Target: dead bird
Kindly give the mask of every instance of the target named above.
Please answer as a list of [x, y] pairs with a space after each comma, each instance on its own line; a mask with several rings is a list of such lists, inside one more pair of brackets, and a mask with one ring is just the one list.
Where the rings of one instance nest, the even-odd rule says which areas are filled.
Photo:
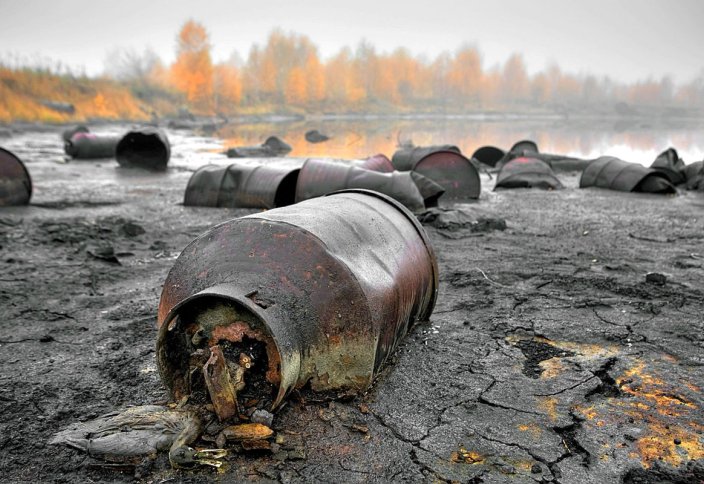
[[154, 405], [132, 407], [122, 412], [112, 412], [88, 422], [75, 424], [70, 428], [54, 435], [48, 444], [64, 444], [87, 453], [93, 457], [112, 462], [124, 462], [137, 461], [141, 458], [155, 456], [158, 452], [168, 450], [169, 460], [173, 468], [189, 468], [199, 465], [220, 466], [227, 452], [222, 449], [213, 449], [197, 450], [189, 446], [203, 433], [201, 419], [195, 412]]

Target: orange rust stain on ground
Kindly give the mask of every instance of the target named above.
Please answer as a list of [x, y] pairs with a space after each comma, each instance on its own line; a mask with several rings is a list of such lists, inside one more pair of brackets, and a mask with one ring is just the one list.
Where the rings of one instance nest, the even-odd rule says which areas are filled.
[[462, 463], [474, 465], [482, 464], [485, 460], [485, 457], [473, 450], [467, 450], [461, 445], [458, 452], [452, 452], [450, 459], [453, 462], [458, 463]]
[[540, 397], [539, 400], [538, 407], [547, 414], [548, 418], [552, 421], [556, 421], [558, 417], [557, 408], [557, 399], [553, 397]]
[[529, 432], [533, 437], [537, 439], [542, 435], [543, 431], [541, 427], [534, 423], [530, 423], [526, 424], [520, 424], [517, 429], [522, 432]]
[[565, 369], [561, 358], [557, 357], [554, 357], [547, 360], [541, 361], [539, 364], [540, 368], [543, 370], [540, 376], [541, 379], [551, 379], [556, 377], [560, 375]]

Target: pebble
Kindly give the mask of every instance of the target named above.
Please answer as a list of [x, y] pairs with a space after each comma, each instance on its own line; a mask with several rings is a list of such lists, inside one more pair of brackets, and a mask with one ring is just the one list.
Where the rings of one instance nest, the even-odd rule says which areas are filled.
[[647, 282], [658, 285], [665, 285], [667, 281], [667, 277], [663, 274], [655, 272], [650, 272], [648, 273], [647, 273], [645, 278], [646, 282]]

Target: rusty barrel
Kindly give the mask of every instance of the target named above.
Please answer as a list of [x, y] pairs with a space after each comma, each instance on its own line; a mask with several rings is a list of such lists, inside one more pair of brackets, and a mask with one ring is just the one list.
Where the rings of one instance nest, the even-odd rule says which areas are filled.
[[0, 206], [8, 206], [27, 205], [32, 195], [32, 184], [30, 176], [23, 162], [15, 155], [10, 151], [0, 148]]
[[69, 140], [64, 142], [64, 149], [65, 153], [75, 159], [93, 159], [114, 158], [117, 144], [120, 140], [120, 136], [105, 134], [97, 134], [88, 132], [78, 131], [71, 136]]
[[686, 182], [685, 165], [684, 161], [680, 158], [675, 148], [669, 148], [658, 155], [651, 166], [651, 168], [664, 174], [673, 185], [679, 185]]
[[155, 171], [165, 171], [170, 157], [170, 144], [166, 135], [163, 131], [155, 128], [142, 128], [130, 131], [123, 136], [117, 144], [115, 151], [115, 155], [118, 162], [121, 166], [130, 168], [135, 167]]
[[415, 211], [423, 210], [428, 206], [435, 206], [439, 197], [444, 193], [444, 189], [439, 185], [417, 173], [393, 171], [389, 173], [384, 173], [362, 168], [364, 161], [350, 162], [343, 160], [312, 158], [306, 161], [301, 168], [296, 185], [296, 202], [322, 196], [332, 192], [344, 189], [367, 189], [376, 191], [389, 196], [401, 203], [410, 210]]
[[506, 152], [496, 146], [487, 146], [483, 146], [474, 151], [472, 158], [483, 164], [493, 167], [496, 166], [499, 161], [503, 159], [506, 154]]
[[[316, 392], [335, 391], [358, 392], [368, 388], [383, 364], [415, 322], [430, 318], [438, 292], [438, 270], [434, 252], [423, 229], [411, 212], [389, 197], [368, 190], [349, 190], [224, 222], [197, 238], [182, 251], [164, 282], [158, 313], [157, 361], [161, 378], [177, 400], [187, 395], [194, 401], [232, 402], [221, 397], [228, 381], [240, 382], [232, 387], [239, 388], [243, 378], [220, 378], [223, 374], [243, 372], [253, 364], [240, 393], [255, 401], [268, 400], [268, 406], [275, 408], [291, 390], [307, 387]], [[204, 362], [222, 361], [221, 353], [227, 361], [211, 373], [203, 371]]]
[[286, 206], [294, 203], [297, 178], [302, 161], [294, 159], [284, 161], [275, 159], [261, 164], [250, 164], [238, 163], [227, 166], [215, 165], [207, 165], [200, 168], [189, 179], [185, 192], [184, 206], [199, 206], [241, 208], [263, 208], [268, 209]]
[[684, 170], [686, 181], [686, 188], [689, 190], [697, 190], [704, 191], [704, 161], [698, 161], [685, 166]]
[[508, 189], [515, 188], [537, 188], [549, 190], [564, 188], [562, 184], [556, 176], [550, 166], [546, 163], [536, 158], [524, 157], [520, 157], [514, 159], [503, 165], [498, 175], [494, 190], [502, 188]]
[[580, 178], [579, 188], [596, 187], [627, 192], [636, 192], [670, 194], [676, 193], [676, 189], [669, 181], [665, 174], [638, 164], [627, 162], [614, 157], [605, 156], [592, 161], [584, 170]]
[[395, 171], [395, 169], [391, 161], [386, 155], [380, 153], [368, 157], [360, 162], [359, 167], [379, 172], [388, 173]]
[[446, 190], [442, 200], [450, 199], [452, 200], [473, 199], [479, 198], [481, 187], [480, 177], [477, 169], [471, 161], [461, 154], [460, 149], [452, 145], [443, 145], [439, 146], [406, 148], [396, 151], [392, 158], [392, 162], [397, 171], [415, 171], [441, 185]]

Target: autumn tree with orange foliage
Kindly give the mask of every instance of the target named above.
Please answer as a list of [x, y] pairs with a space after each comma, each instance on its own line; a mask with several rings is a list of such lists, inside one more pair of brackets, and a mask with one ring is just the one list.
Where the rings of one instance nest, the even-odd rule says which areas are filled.
[[177, 37], [177, 57], [171, 68], [171, 78], [176, 89], [185, 94], [187, 100], [191, 107], [202, 113], [208, 113], [212, 112], [213, 94], [213, 67], [210, 54], [210, 47], [208, 34], [203, 26], [193, 20], [189, 20], [183, 26]]

